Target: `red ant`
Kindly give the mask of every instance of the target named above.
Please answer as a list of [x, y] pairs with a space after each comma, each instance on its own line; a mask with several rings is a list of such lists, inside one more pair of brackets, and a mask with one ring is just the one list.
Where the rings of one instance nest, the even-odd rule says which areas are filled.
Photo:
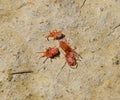
[[44, 64], [45, 62], [48, 58], [52, 58], [51, 59], [59, 55], [60, 53], [58, 48], [54, 47], [48, 47], [45, 52], [36, 52], [39, 53], [43, 53], [43, 55], [39, 58], [43, 57], [47, 57], [46, 58], [43, 62]]
[[46, 40], [49, 40], [49, 37], [53, 37], [55, 39], [53, 40], [58, 40], [64, 37], [65, 35], [61, 33], [63, 32], [55, 30], [52, 31], [47, 35], [44, 37], [48, 39]]
[[[66, 63], [67, 61], [68, 64], [72, 69], [77, 68], [78, 65], [77, 62], [78, 59], [75, 58], [79, 56], [82, 58], [75, 50], [70, 47], [70, 44], [69, 46], [66, 40], [61, 40], [60, 42], [59, 40], [59, 45], [63, 50], [65, 53], [66, 62], [65, 63], [62, 67], [61, 70], [57, 75], [57, 78], [59, 74], [60, 74]], [[76, 64], [76, 67], [71, 67], [74, 66], [75, 66]], [[79, 60], [80, 60], [80, 59], [79, 58]]]
[[[77, 65], [76, 58], [77, 56], [80, 56], [82, 58], [80, 55], [78, 55], [78, 54], [75, 50], [70, 47], [66, 41], [67, 40], [62, 41], [64, 40], [60, 41], [59, 40], [59, 45], [63, 50], [65, 53], [66, 62], [67, 62], [69, 66], [74, 66]], [[71, 67], [71, 68], [72, 68], [73, 67]]]
[[59, 45], [63, 50], [65, 53], [72, 52], [76, 55], [77, 55], [77, 52], [73, 49], [70, 47], [70, 44], [69, 46], [66, 40], [61, 40], [60, 42], [59, 40]]

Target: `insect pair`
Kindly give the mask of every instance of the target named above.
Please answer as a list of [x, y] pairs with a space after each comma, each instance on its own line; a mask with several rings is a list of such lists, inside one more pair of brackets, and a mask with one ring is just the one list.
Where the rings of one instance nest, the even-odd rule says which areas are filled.
[[[79, 56], [77, 52], [72, 48], [71, 47], [67, 42], [66, 40], [60, 40], [59, 43], [59, 47], [61, 47], [61, 48], [65, 53], [65, 55], [66, 61], [71, 68], [74, 68], [71, 66], [75, 66], [75, 64], [77, 68], [77, 59], [75, 59]], [[40, 57], [46, 57], [46, 58], [43, 63], [45, 63], [45, 62], [49, 57], [51, 59], [59, 55], [60, 53], [58, 48], [56, 47], [49, 47], [43, 52], [36, 52], [38, 53], [42, 53], [44, 54]], [[49, 40], [49, 37], [53, 37], [54, 40], [58, 40], [63, 38], [65, 36], [64, 33], [63, 35], [61, 31], [53, 30], [53, 31], [49, 33], [49, 34], [44, 37], [48, 39], [46, 40]]]

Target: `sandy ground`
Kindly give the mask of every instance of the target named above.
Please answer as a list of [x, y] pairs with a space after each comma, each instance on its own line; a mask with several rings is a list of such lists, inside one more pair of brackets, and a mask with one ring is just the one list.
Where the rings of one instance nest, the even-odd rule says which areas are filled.
[[[120, 100], [120, 0], [0, 0], [0, 100]], [[61, 71], [61, 69], [65, 62], [64, 52], [59, 48], [59, 44], [57, 40], [53, 40], [52, 38], [48, 41], [43, 37], [54, 29], [61, 30], [67, 40], [68, 40], [71, 47], [76, 47], [76, 51], [84, 58], [80, 61], [78, 61], [78, 67], [75, 69], [71, 69], [67, 63]], [[44, 58], [39, 59], [40, 55], [35, 52], [43, 51], [49, 46], [54, 46], [58, 47], [61, 53], [60, 56], [52, 60], [52, 63], [49, 58], [43, 65]], [[30, 73], [11, 74], [17, 72], [22, 72], [23, 71], [34, 71]]]

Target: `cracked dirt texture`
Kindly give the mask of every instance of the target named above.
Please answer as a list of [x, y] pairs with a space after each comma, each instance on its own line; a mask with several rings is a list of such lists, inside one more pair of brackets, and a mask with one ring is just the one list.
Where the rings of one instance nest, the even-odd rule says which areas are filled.
[[[0, 100], [120, 100], [120, 0], [0, 0]], [[44, 58], [39, 59], [40, 55], [35, 52], [44, 51], [45, 47], [54, 46], [60, 47], [58, 41], [51, 39], [48, 41], [43, 37], [47, 34], [53, 29], [57, 29], [62, 31], [69, 43], [72, 47], [76, 47], [76, 51], [84, 58], [80, 61], [78, 61], [78, 65], [77, 69], [72, 69], [66, 64], [62, 71], [61, 69], [65, 62], [64, 53], [60, 48], [59, 49], [61, 53], [60, 56], [52, 60], [52, 62], [48, 59], [43, 65]], [[21, 72], [23, 71], [34, 71], [31, 73], [11, 74], [17, 72]], [[61, 73], [58, 75], [59, 71]]]

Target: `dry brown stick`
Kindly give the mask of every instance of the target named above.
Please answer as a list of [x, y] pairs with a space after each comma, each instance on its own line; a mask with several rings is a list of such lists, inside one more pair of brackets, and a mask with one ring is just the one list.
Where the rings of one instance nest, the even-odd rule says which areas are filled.
[[33, 73], [33, 71], [29, 70], [28, 71], [24, 71], [16, 72], [11, 73], [12, 75], [19, 74], [31, 73]]
[[82, 9], [84, 5], [86, 1], [86, 0], [84, 0], [81, 7]]

